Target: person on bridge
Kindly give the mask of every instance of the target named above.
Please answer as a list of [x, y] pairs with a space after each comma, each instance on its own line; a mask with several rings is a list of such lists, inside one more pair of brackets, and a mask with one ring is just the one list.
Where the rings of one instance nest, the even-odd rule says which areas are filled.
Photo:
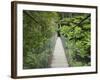
[[59, 38], [60, 36], [60, 29], [58, 27], [57, 34]]

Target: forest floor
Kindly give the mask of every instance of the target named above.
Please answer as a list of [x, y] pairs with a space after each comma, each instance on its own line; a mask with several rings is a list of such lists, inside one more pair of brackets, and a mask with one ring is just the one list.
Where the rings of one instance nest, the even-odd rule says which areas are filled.
[[68, 63], [64, 50], [61, 39], [62, 38], [58, 37], [56, 42], [54, 51], [51, 63], [50, 67], [51, 66], [52, 68], [63, 67], [68, 67]]

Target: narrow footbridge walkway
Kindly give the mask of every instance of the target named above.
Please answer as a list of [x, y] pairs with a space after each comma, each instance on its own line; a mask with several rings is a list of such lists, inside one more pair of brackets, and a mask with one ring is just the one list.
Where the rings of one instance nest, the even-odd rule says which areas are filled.
[[62, 67], [68, 67], [68, 63], [65, 55], [64, 49], [62, 44], [61, 39], [62, 38], [58, 37], [56, 43], [54, 51], [53, 56], [51, 63], [51, 67], [53, 68]]

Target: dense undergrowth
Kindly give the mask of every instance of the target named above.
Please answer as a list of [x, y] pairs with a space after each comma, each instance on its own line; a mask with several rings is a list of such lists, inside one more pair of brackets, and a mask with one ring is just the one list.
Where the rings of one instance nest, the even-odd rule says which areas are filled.
[[71, 13], [62, 13], [54, 12], [36, 11], [32, 11], [24, 10], [23, 13], [23, 67], [24, 69], [41, 68], [45, 68], [50, 67], [50, 60], [52, 56], [53, 51], [55, 46], [57, 35], [57, 33], [58, 29], [61, 35], [62, 41], [65, 46], [64, 46], [66, 54], [67, 59], [68, 57], [68, 62], [70, 66], [89, 66], [91, 61], [90, 55], [91, 41], [91, 29], [90, 16], [89, 14], [85, 14], [73, 13], [75, 15], [67, 16]]
[[52, 54], [53, 48], [54, 50], [54, 46], [56, 39], [57, 36], [56, 31], [57, 25], [56, 21], [58, 20], [58, 15], [54, 12], [43, 12], [35, 11], [37, 12], [33, 11], [23, 11], [23, 48], [24, 46], [23, 51], [24, 54], [22, 55], [24, 56], [23, 63], [24, 69], [31, 68], [42, 68], [49, 67], [49, 59]]
[[90, 50], [91, 52], [90, 48], [91, 44], [90, 46], [91, 42], [91, 30], [90, 26], [91, 28], [90, 20], [90, 16], [89, 14], [85, 15], [87, 14], [83, 15], [85, 14], [81, 15], [83, 14], [75, 16], [74, 16], [71, 18], [65, 18], [64, 17], [63, 22], [67, 22], [67, 23], [66, 25], [62, 25], [62, 27], [60, 28], [62, 36], [65, 37], [62, 39], [65, 39], [65, 47], [67, 51], [66, 53], [68, 60], [70, 66], [89, 66], [90, 64], [90, 59], [91, 61], [90, 56]]

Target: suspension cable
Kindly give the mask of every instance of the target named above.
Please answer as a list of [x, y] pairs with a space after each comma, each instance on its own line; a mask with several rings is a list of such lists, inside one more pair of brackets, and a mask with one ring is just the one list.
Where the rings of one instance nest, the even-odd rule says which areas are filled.
[[39, 25], [43, 27], [45, 27], [39, 23], [36, 19], [34, 19], [32, 15], [25, 11], [24, 12], [24, 13], [37, 23]]
[[73, 27], [75, 27], [79, 25], [91, 16], [90, 14], [82, 20]]

